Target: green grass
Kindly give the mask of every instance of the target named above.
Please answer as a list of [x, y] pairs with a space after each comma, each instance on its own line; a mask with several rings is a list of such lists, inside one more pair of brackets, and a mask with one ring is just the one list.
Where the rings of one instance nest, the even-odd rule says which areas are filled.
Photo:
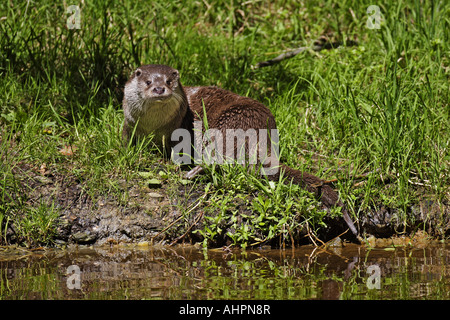
[[[280, 133], [282, 161], [293, 167], [313, 173], [325, 179], [338, 178], [336, 186], [342, 199], [348, 204], [356, 221], [382, 205], [396, 209], [398, 221], [413, 225], [410, 207], [425, 199], [436, 202], [444, 213], [449, 201], [449, 143], [450, 139], [449, 74], [449, 56], [450, 5], [446, 2], [405, 1], [380, 4], [383, 19], [380, 29], [366, 29], [368, 1], [314, 2], [283, 1], [279, 2], [198, 1], [185, 3], [180, 1], [153, 2], [107, 1], [100, 5], [86, 0], [80, 8], [81, 28], [70, 30], [66, 27], [67, 13], [63, 5], [44, 0], [19, 4], [8, 2], [0, 3], [0, 177], [0, 241], [6, 242], [8, 225], [24, 232], [15, 240], [30, 243], [49, 243], [48, 222], [57, 223], [58, 219], [36, 220], [39, 228], [25, 228], [25, 220], [53, 205], [50, 197], [40, 204], [29, 200], [30, 187], [20, 182], [31, 168], [40, 168], [43, 164], [53, 172], [76, 177], [91, 197], [106, 193], [124, 202], [127, 195], [120, 192], [117, 180], [136, 178], [138, 171], [155, 171], [160, 163], [170, 172], [163, 182], [176, 186], [181, 184], [182, 176], [176, 166], [148, 148], [148, 141], [136, 147], [123, 147], [121, 139], [122, 113], [121, 109], [122, 89], [131, 71], [142, 63], [162, 63], [180, 69], [183, 85], [216, 85], [259, 100], [267, 105], [275, 115]], [[325, 213], [318, 209], [317, 200], [295, 186], [273, 185], [254, 177], [238, 166], [217, 169], [209, 168], [198, 184], [202, 189], [212, 181], [211, 188], [200, 199], [204, 212], [198, 232], [207, 244], [226, 233], [234, 244], [245, 246], [272, 240], [289, 243], [293, 233], [306, 231], [312, 240], [322, 227]], [[270, 59], [286, 50], [310, 44], [324, 33], [332, 40], [355, 39], [360, 45], [317, 53], [307, 52], [274, 66], [255, 70], [250, 67], [260, 61]], [[187, 230], [199, 211], [184, 209], [189, 216], [183, 222]], [[76, 148], [73, 156], [63, 155], [60, 150], [70, 145]]]

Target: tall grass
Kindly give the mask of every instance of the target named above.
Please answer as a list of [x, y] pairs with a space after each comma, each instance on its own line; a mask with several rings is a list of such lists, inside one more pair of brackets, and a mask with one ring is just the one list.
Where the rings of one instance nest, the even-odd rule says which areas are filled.
[[[291, 166], [314, 173], [326, 179], [338, 178], [336, 185], [341, 196], [353, 209], [356, 220], [370, 213], [369, 208], [385, 205], [396, 209], [408, 225], [410, 206], [423, 199], [434, 201], [445, 207], [449, 199], [449, 52], [450, 8], [448, 2], [404, 1], [379, 4], [382, 15], [381, 28], [371, 30], [366, 27], [368, 1], [282, 2], [197, 1], [186, 3], [179, 1], [153, 2], [85, 1], [80, 5], [81, 29], [68, 29], [66, 25], [69, 15], [64, 3], [38, 2], [0, 3], [0, 90], [1, 154], [0, 230], [4, 235], [7, 224], [15, 223], [13, 212], [30, 210], [14, 169], [19, 163], [50, 164], [86, 183], [91, 194], [114, 192], [115, 178], [133, 176], [137, 170], [147, 169], [162, 158], [144, 146], [128, 149], [123, 147], [120, 136], [123, 116], [121, 110], [122, 88], [132, 69], [143, 63], [164, 63], [179, 69], [184, 85], [216, 85], [257, 99], [266, 104], [275, 115], [280, 132], [282, 160]], [[295, 200], [306, 197], [311, 201], [299, 207], [291, 204], [292, 189], [278, 189], [273, 195], [257, 196], [260, 184], [247, 177], [248, 190], [232, 175], [220, 171], [221, 177], [208, 175], [204, 179], [226, 179], [222, 186], [216, 185], [211, 220], [222, 206], [229, 208], [220, 215], [223, 225], [237, 224], [233, 203], [247, 194], [257, 195], [245, 205], [253, 212], [252, 217], [267, 217], [257, 223], [270, 227], [258, 232], [238, 226], [241, 234], [234, 236], [236, 243], [250, 243], [261, 237], [288, 235], [287, 226], [296, 229], [299, 215], [320, 229], [323, 213], [309, 209], [315, 200], [301, 193]], [[315, 53], [307, 52], [272, 67], [254, 70], [250, 67], [286, 50], [309, 44], [322, 35], [327, 35], [332, 40], [358, 40], [359, 46]], [[74, 157], [63, 156], [59, 150], [68, 145], [77, 146]], [[230, 192], [234, 198], [220, 196]], [[171, 172], [176, 167], [167, 163]], [[355, 178], [364, 174], [363, 181]], [[179, 181], [175, 174], [171, 181]]]

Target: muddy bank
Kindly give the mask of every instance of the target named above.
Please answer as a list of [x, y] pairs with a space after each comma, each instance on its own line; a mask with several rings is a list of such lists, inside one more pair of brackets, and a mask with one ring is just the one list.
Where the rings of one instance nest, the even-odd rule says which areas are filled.
[[[27, 202], [32, 205], [44, 201], [55, 204], [59, 212], [59, 218], [54, 241], [58, 245], [75, 244], [107, 244], [148, 242], [166, 244], [181, 242], [197, 243], [203, 240], [200, 234], [194, 232], [208, 222], [195, 212], [185, 218], [181, 207], [194, 203], [202, 195], [189, 192], [189, 198], [186, 197], [186, 186], [170, 186], [164, 183], [153, 187], [138, 179], [127, 181], [118, 178], [119, 194], [127, 195], [120, 200], [115, 196], [96, 195], [86, 190], [86, 186], [75, 177], [48, 170], [43, 173], [28, 167], [22, 169], [28, 173], [18, 178], [21, 184], [26, 185], [28, 190], [32, 190], [27, 196]], [[450, 225], [449, 204], [439, 206], [433, 202], [424, 201], [410, 207], [407, 218], [400, 216], [398, 211], [383, 207], [373, 208], [369, 210], [355, 223], [363, 236], [374, 236], [378, 238], [384, 238], [402, 234], [406, 235], [413, 234], [419, 230], [424, 231], [431, 237], [440, 238], [450, 235]], [[327, 241], [346, 231], [346, 226], [341, 218], [327, 218], [323, 221], [328, 225], [317, 232], [321, 241]], [[5, 236], [8, 243], [21, 243], [15, 231], [16, 226], [12, 223], [6, 226]], [[216, 243], [210, 243], [211, 247], [230, 245], [230, 240], [226, 237], [228, 227], [224, 225], [223, 234], [216, 236]], [[291, 237], [295, 244], [304, 244], [310, 242], [305, 230], [301, 230]], [[265, 243], [275, 247], [279, 242]], [[241, 212], [245, 213], [250, 208], [243, 208]], [[202, 209], [201, 205], [197, 211]]]

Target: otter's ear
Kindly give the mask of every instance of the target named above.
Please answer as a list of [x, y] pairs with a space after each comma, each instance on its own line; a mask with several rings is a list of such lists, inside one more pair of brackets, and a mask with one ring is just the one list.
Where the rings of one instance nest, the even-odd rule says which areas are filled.
[[179, 71], [174, 69], [173, 73], [172, 71], [172, 76], [177, 79], [179, 79]]
[[135, 71], [135, 74], [138, 78], [142, 73], [142, 72], [139, 68]]

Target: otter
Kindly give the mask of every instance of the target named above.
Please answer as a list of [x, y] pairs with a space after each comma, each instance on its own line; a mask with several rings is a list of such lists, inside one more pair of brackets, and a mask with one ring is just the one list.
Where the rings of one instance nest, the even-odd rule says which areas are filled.
[[[174, 132], [181, 129], [189, 133], [191, 142], [195, 142], [194, 123], [206, 118], [208, 128], [218, 130], [225, 138], [229, 130], [241, 130], [245, 132], [252, 130], [257, 133], [257, 139], [261, 138], [261, 133], [269, 135], [268, 130], [277, 130], [275, 118], [269, 109], [263, 104], [253, 99], [213, 86], [190, 87], [181, 85], [179, 72], [175, 69], [165, 65], [143, 65], [134, 71], [125, 86], [123, 102], [124, 119], [123, 134], [124, 141], [150, 135], [154, 136], [153, 141], [167, 156], [177, 143], [171, 139]], [[336, 192], [323, 180], [311, 174], [294, 169], [280, 163], [275, 173], [266, 176], [271, 180], [278, 181], [282, 173], [287, 182], [292, 182], [315, 194], [326, 207], [341, 206], [344, 220], [353, 234], [359, 239], [359, 234], [351, 219], [345, 206], [340, 200]], [[202, 171], [201, 164], [186, 174], [189, 179]], [[247, 142], [244, 149], [247, 156], [250, 151], [251, 147]], [[238, 152], [233, 140], [234, 151]], [[273, 167], [273, 162], [269, 161], [268, 165]], [[269, 159], [274, 155], [268, 152]], [[223, 142], [222, 147], [227, 144]], [[224, 147], [223, 154], [226, 152]]]

